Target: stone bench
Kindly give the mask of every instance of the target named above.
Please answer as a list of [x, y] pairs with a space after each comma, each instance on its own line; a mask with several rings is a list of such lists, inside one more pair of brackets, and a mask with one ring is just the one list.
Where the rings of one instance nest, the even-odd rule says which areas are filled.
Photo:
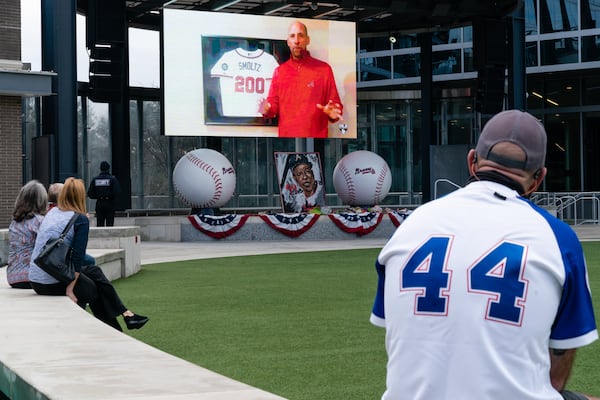
[[[108, 278], [112, 280], [129, 276], [138, 272], [141, 267], [141, 245], [140, 228], [136, 226], [119, 226], [117, 227], [92, 227], [90, 228], [87, 252], [96, 258], [96, 264], [102, 268]], [[6, 265], [8, 258], [8, 229], [0, 229], [0, 266]]]
[[[6, 282], [6, 268], [0, 268], [0, 319], [2, 326], [0, 333], [0, 391], [12, 400], [47, 400], [52, 399], [75, 400], [123, 400], [128, 399], [163, 400], [169, 399], [186, 400], [286, 400], [280, 397], [226, 377], [161, 351], [114, 329], [98, 320], [64, 296], [40, 296], [31, 290], [10, 288]], [[144, 329], [152, 329], [152, 320]]]

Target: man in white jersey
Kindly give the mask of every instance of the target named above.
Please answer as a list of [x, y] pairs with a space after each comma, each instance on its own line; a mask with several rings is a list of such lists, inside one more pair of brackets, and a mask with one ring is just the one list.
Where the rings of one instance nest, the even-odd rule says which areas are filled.
[[469, 152], [467, 158], [471, 178], [465, 187], [417, 208], [400, 226], [378, 256], [376, 267], [380, 279], [370, 321], [386, 329], [387, 371], [387, 388], [381, 399], [442, 400], [531, 400], [598, 399], [565, 390], [577, 348], [587, 345], [598, 338], [582, 249], [577, 237], [571, 228], [528, 200], [528, 196], [538, 188], [545, 176], [546, 133], [539, 121], [530, 114], [516, 110], [498, 113], [485, 125], [475, 149]]
[[279, 64], [273, 56], [261, 49], [251, 51], [240, 48], [236, 48], [223, 54], [211, 69], [211, 77], [219, 78], [222, 109], [222, 115], [230, 117], [257, 117], [262, 116], [257, 109], [258, 102], [268, 94], [273, 73]]

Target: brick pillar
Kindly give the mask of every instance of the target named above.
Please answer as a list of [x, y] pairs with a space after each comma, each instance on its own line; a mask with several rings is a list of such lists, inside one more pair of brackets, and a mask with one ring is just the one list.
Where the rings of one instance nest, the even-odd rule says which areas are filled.
[[[0, 228], [5, 228], [9, 225], [16, 195], [22, 184], [22, 136], [21, 113], [21, 98], [17, 96], [0, 96], [0, 172], [2, 176], [0, 195]], [[20, 0], [0, 0], [0, 56], [1, 60], [20, 61], [21, 57], [21, 50]]]

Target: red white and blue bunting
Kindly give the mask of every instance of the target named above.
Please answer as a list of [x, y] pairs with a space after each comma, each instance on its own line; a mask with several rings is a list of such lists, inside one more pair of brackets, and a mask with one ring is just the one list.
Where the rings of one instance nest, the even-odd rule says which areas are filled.
[[221, 239], [230, 236], [241, 228], [248, 219], [249, 215], [242, 215], [230, 214], [219, 216], [197, 214], [189, 215], [188, 218], [193, 226], [210, 237], [217, 239]]
[[391, 221], [394, 225], [396, 227], [397, 227], [402, 224], [406, 218], [410, 213], [409, 211], [390, 211], [388, 214]]
[[[242, 215], [230, 214], [219, 216], [196, 214], [187, 216], [193, 226], [205, 234], [216, 239], [223, 239], [233, 234], [243, 227], [250, 216], [258, 216], [273, 229], [290, 237], [298, 237], [312, 228], [319, 218], [320, 214], [306, 213], [277, 213], [279, 214]], [[401, 225], [411, 212], [407, 210], [385, 210], [388, 212], [375, 212], [371, 211], [347, 212], [327, 214], [331, 221], [339, 228], [345, 232], [360, 235], [366, 235], [375, 230], [386, 213], [395, 227]]]
[[344, 231], [350, 233], [355, 233], [358, 235], [365, 235], [373, 231], [378, 226], [382, 219], [383, 215], [382, 213], [368, 212], [362, 212], [360, 213], [350, 213], [328, 214], [330, 219], [334, 222], [334, 224]]
[[292, 214], [285, 214], [259, 215], [262, 220], [268, 224], [271, 228], [291, 237], [297, 237], [299, 236], [308, 230], [315, 224], [319, 217], [319, 214], [299, 213]]

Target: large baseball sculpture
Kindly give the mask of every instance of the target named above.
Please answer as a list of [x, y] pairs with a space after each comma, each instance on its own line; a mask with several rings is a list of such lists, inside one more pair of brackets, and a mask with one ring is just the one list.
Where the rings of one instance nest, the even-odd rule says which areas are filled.
[[388, 195], [392, 181], [392, 176], [388, 165], [382, 157], [375, 153], [363, 150], [359, 150], [345, 155], [337, 164], [333, 172], [333, 183], [336, 192], [344, 204], [355, 206], [371, 206], [379, 204]]
[[182, 201], [193, 208], [219, 208], [229, 201], [233, 194], [236, 186], [236, 174], [234, 168], [227, 158], [217, 151], [209, 149], [197, 149], [187, 153], [177, 162], [172, 175], [175, 192]]

